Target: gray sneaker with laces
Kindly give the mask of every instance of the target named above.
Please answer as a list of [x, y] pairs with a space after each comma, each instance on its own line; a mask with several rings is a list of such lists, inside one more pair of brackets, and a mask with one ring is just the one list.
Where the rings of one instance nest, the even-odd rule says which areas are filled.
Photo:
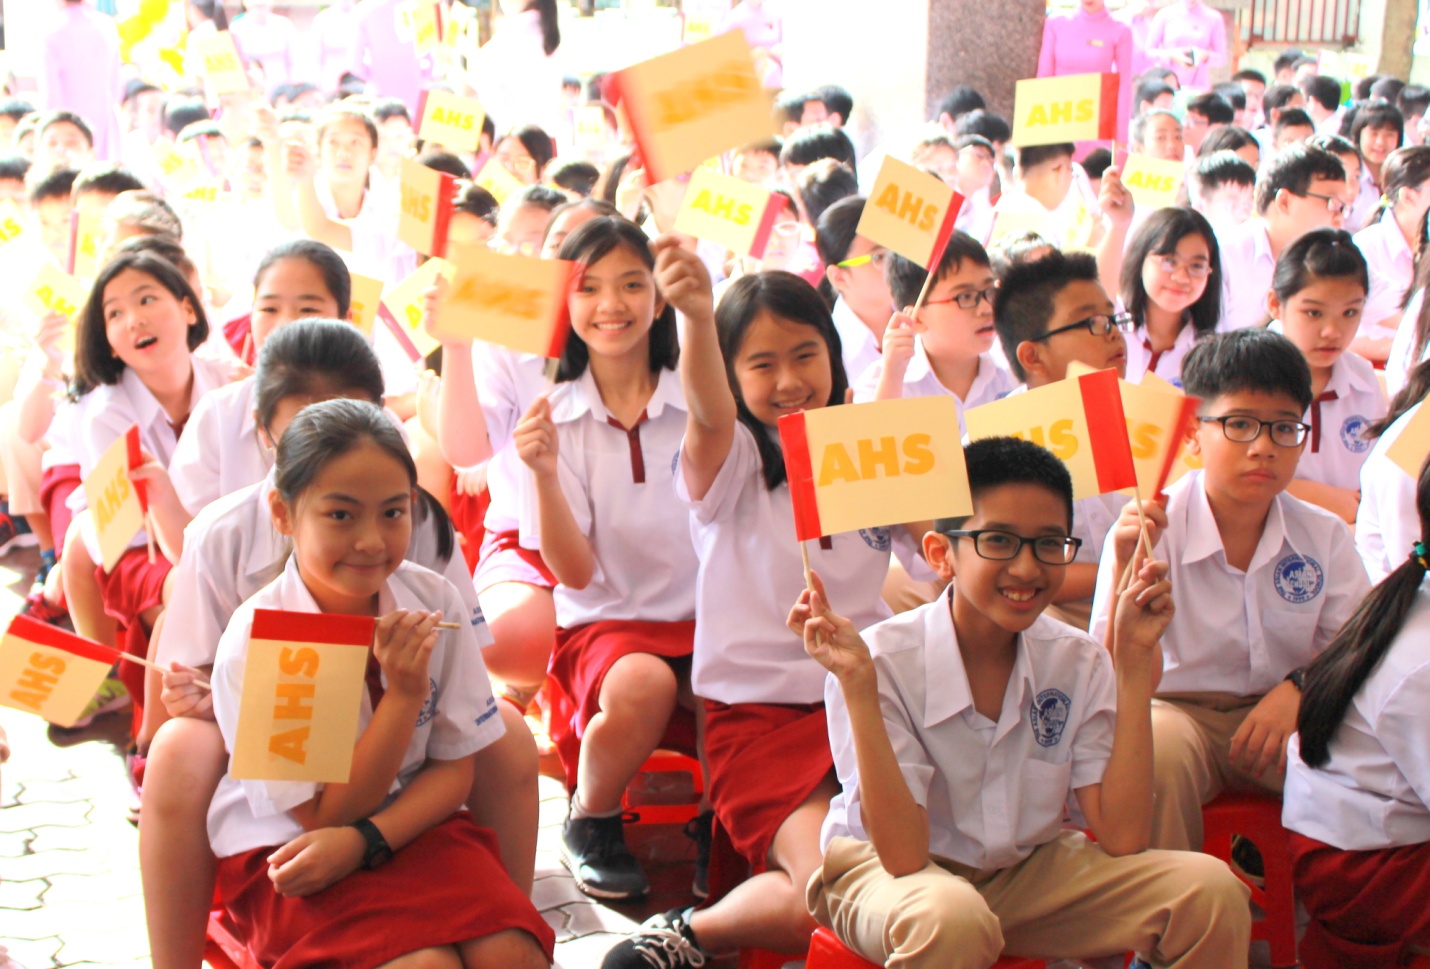
[[633, 933], [610, 950], [602, 963], [601, 969], [697, 969], [706, 965], [708, 956], [698, 945], [687, 920], [687, 910], [674, 909], [652, 916]]

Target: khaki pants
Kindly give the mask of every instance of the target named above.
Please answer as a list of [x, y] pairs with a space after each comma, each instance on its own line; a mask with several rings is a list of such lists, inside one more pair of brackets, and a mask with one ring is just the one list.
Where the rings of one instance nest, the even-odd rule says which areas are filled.
[[1157, 849], [1200, 850], [1203, 843], [1202, 807], [1225, 789], [1280, 795], [1285, 780], [1275, 763], [1258, 777], [1232, 766], [1229, 757], [1231, 739], [1261, 697], [1241, 697], [1220, 693], [1196, 693], [1192, 694], [1165, 694], [1152, 701], [1152, 724], [1154, 748], [1154, 815], [1151, 845]]
[[9, 510], [12, 517], [42, 513], [44, 509], [40, 500], [42, 446], [21, 439], [18, 430], [18, 404], [12, 401], [0, 406], [0, 489], [8, 498]]
[[1092, 958], [1136, 951], [1148, 955], [1154, 965], [1192, 969], [1224, 969], [1246, 965], [1251, 922], [1248, 890], [1221, 861], [1202, 854], [1152, 851], [1115, 859], [1079, 832], [1067, 832], [1038, 848], [1023, 862], [999, 871], [977, 871], [948, 861], [932, 861], [919, 872], [895, 879], [882, 868], [871, 844], [848, 838], [834, 838], [807, 888], [807, 903], [812, 915], [859, 955], [893, 969], [987, 969], [1004, 953], [1027, 958]]

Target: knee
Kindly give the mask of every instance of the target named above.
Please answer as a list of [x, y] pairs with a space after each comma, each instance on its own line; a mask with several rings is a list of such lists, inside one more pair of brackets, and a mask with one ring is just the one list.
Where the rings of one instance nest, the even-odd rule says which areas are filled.
[[950, 875], [945, 877], [919, 877], [919, 884], [906, 895], [886, 927], [886, 934], [896, 953], [926, 957], [928, 965], [993, 964], [1002, 952], [1004, 942], [999, 921], [978, 893], [970, 884]]
[[176, 718], [165, 722], [158, 730], [150, 746], [146, 768], [146, 793], [151, 787], [166, 794], [158, 806], [172, 806], [194, 802], [206, 807], [224, 772], [227, 756], [222, 735], [215, 722], [192, 718]]
[[663, 659], [654, 655], [637, 653], [623, 656], [613, 664], [602, 683], [600, 698], [602, 710], [608, 713], [646, 714], [674, 704], [678, 685], [675, 673]]
[[445, 946], [424, 949], [408, 953], [384, 964], [380, 969], [460, 969], [462, 963], [454, 949]]
[[507, 929], [490, 936], [464, 943], [461, 952], [463, 969], [547, 969], [550, 965], [543, 950], [528, 932], [518, 929]]
[[1187, 886], [1186, 897], [1190, 911], [1199, 918], [1220, 920], [1229, 920], [1233, 925], [1244, 921], [1247, 932], [1250, 927], [1250, 891], [1222, 860], [1197, 852], [1176, 852], [1180, 863], [1177, 881]]

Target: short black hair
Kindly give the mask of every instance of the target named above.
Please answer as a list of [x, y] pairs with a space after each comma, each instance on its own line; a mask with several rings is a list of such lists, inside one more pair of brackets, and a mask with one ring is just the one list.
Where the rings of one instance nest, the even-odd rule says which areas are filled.
[[1198, 156], [1205, 156], [1222, 150], [1236, 151], [1249, 145], [1256, 148], [1259, 156], [1261, 151], [1259, 142], [1246, 130], [1234, 125], [1222, 125], [1207, 134], [1197, 151]]
[[1430, 87], [1414, 84], [1407, 86], [1401, 90], [1396, 100], [1397, 106], [1405, 117], [1423, 115], [1430, 107]]
[[844, 164], [833, 159], [821, 159], [801, 171], [797, 180], [797, 186], [809, 225], [817, 225], [823, 213], [828, 207], [845, 198], [858, 194], [857, 180], [853, 172]]
[[507, 198], [505, 205], [514, 207], [519, 206], [531, 206], [544, 209], [549, 213], [570, 200], [560, 191], [549, 186], [539, 184], [527, 186]]
[[600, 170], [591, 162], [580, 159], [572, 159], [554, 163], [547, 176], [552, 183], [561, 188], [574, 192], [584, 198], [589, 198], [600, 178]]
[[804, 93], [792, 92], [784, 92], [775, 101], [774, 110], [776, 121], [782, 124], [786, 123], [798, 125], [802, 120], [804, 103], [811, 98]]
[[793, 133], [783, 145], [780, 156], [781, 165], [808, 165], [823, 158], [832, 158], [847, 165], [851, 171], [857, 172], [857, 161], [855, 148], [849, 137], [842, 129], [827, 123], [819, 123], [805, 126]]
[[1100, 179], [1106, 170], [1112, 163], [1112, 156], [1110, 150], [1106, 148], [1097, 148], [1087, 154], [1081, 162], [1082, 167], [1090, 179]]
[[1225, 98], [1214, 92], [1207, 92], [1195, 96], [1189, 99], [1186, 104], [1186, 112], [1195, 113], [1206, 118], [1210, 124], [1232, 124], [1235, 120], [1235, 109]]
[[1214, 86], [1213, 92], [1228, 102], [1236, 112], [1246, 109], [1246, 93], [1243, 87], [1234, 81], [1228, 81]]
[[1334, 77], [1319, 74], [1310, 76], [1302, 82], [1301, 91], [1306, 98], [1316, 102], [1327, 111], [1334, 111], [1339, 105], [1342, 99], [1342, 83]]
[[1296, 402], [1301, 413], [1310, 406], [1313, 398], [1309, 366], [1300, 350], [1283, 335], [1261, 328], [1251, 327], [1205, 337], [1196, 343], [1184, 359], [1182, 369], [1183, 386], [1188, 395], [1199, 397], [1206, 405], [1227, 394], [1250, 392], [1284, 396]]
[[1193, 167], [1192, 174], [1198, 189], [1203, 192], [1214, 190], [1228, 184], [1233, 184], [1253, 187], [1256, 182], [1256, 169], [1248, 162], [1234, 151], [1224, 149], [1198, 157]]
[[977, 90], [969, 86], [957, 86], [941, 101], [938, 110], [938, 116], [948, 115], [955, 124], [961, 116], [975, 110], [980, 110], [986, 107], [985, 99]]
[[440, 145], [430, 144], [425, 147], [415, 160], [417, 164], [438, 172], [451, 175], [455, 178], [464, 180], [472, 178], [472, 173], [460, 156], [444, 149]]
[[1021, 343], [1041, 337], [1047, 330], [1056, 296], [1071, 283], [1081, 281], [1099, 282], [1096, 258], [1089, 252], [1064, 252], [1056, 250], [1041, 258], [1030, 262], [1014, 262], [1002, 278], [993, 306], [995, 328], [1011, 371], [1020, 380], [1026, 379], [1026, 374], [1017, 358], [1017, 348]]
[[1158, 97], [1169, 96], [1175, 96], [1176, 92], [1169, 84], [1159, 79], [1150, 79], [1140, 82], [1136, 89], [1134, 100], [1134, 110], [1144, 103], [1155, 104]]
[[126, 103], [145, 93], [163, 93], [162, 88], [152, 83], [139, 78], [133, 78], [125, 84], [121, 103]]
[[1301, 144], [1290, 146], [1279, 153], [1266, 170], [1257, 189], [1256, 207], [1259, 214], [1265, 214], [1280, 191], [1284, 189], [1294, 195], [1305, 195], [1314, 179], [1345, 182], [1345, 168], [1338, 157], [1325, 150]]
[[1075, 154], [1076, 148], [1075, 143], [1065, 143], [1015, 147], [1015, 163], [1017, 168], [1024, 171], [1042, 163], [1061, 157], [1071, 158]]
[[82, 134], [89, 145], [93, 148], [94, 140], [92, 130], [86, 121], [77, 113], [64, 110], [55, 110], [47, 113], [40, 118], [35, 126], [37, 135], [42, 136], [45, 130], [56, 124], [69, 124], [77, 128]]
[[1379, 99], [1369, 101], [1357, 107], [1349, 132], [1350, 139], [1359, 149], [1361, 133], [1367, 128], [1395, 130], [1400, 142], [1404, 142], [1404, 117], [1398, 109], [1388, 101]]
[[[924, 266], [899, 254], [891, 252], [885, 266], [885, 274], [895, 306], [901, 307], [914, 305], [929, 273]], [[934, 274], [934, 284], [952, 273], [959, 272], [965, 261], [982, 266], [991, 266], [988, 254], [980, 242], [963, 232], [955, 230], [951, 234]]]
[[1352, 99], [1359, 101], [1369, 100], [1372, 96], [1371, 92], [1375, 84], [1387, 75], [1381, 74], [1371, 74], [1356, 80], [1352, 87]]
[[1311, 127], [1314, 131], [1315, 123], [1306, 110], [1298, 108], [1289, 108], [1281, 111], [1273, 127], [1274, 134], [1278, 135], [1287, 128], [1302, 127]]
[[1232, 75], [1232, 81], [1236, 82], [1249, 81], [1261, 84], [1265, 88], [1267, 84], [1267, 77], [1261, 72], [1254, 69], [1243, 69]]
[[1131, 144], [1145, 145], [1145, 140], [1147, 128], [1156, 117], [1167, 117], [1177, 122], [1178, 128], [1182, 128], [1182, 121], [1172, 110], [1165, 108], [1154, 108], [1131, 119], [1129, 126], [1129, 140]]
[[143, 190], [146, 186], [139, 178], [119, 165], [110, 163], [96, 163], [87, 166], [79, 172], [72, 186], [72, 195], [77, 196], [84, 193], [95, 193], [116, 196], [122, 192]]
[[980, 108], [966, 113], [959, 118], [955, 125], [955, 135], [959, 137], [970, 135], [980, 135], [993, 144], [1005, 144], [1011, 139], [1012, 131], [1007, 120], [1001, 116]]
[[382, 98], [374, 102], [372, 106], [372, 116], [376, 122], [381, 123], [396, 117], [400, 117], [411, 123], [412, 119], [408, 108], [405, 102], [398, 98]]
[[485, 188], [474, 183], [467, 183], [460, 189], [454, 204], [454, 211], [461, 211], [483, 220], [494, 227], [500, 206], [495, 197]]
[[62, 197], [66, 202], [70, 200], [74, 183], [79, 174], [78, 170], [71, 168], [61, 168], [46, 175], [29, 188], [29, 199], [32, 204]]
[[[1070, 474], [1065, 464], [1044, 447], [1018, 438], [1003, 436], [973, 440], [963, 449], [971, 495], [976, 510], [981, 495], [993, 488], [1006, 485], [1028, 484], [1046, 488], [1066, 505], [1069, 535], [1072, 529], [1074, 515], [1073, 488]], [[937, 519], [934, 524], [935, 531], [944, 532], [961, 529], [971, 515]]]
[[176, 137], [189, 125], [197, 122], [211, 120], [210, 112], [201, 98], [172, 98], [164, 107], [164, 127], [169, 134]]
[[1269, 121], [1271, 112], [1283, 108], [1300, 92], [1298, 88], [1288, 84], [1277, 84], [1268, 88], [1263, 97], [1263, 107]]
[[1395, 104], [1400, 94], [1407, 85], [1405, 81], [1395, 76], [1385, 76], [1376, 81], [1370, 88], [1369, 95], [1371, 99], [1383, 99]]
[[33, 104], [20, 98], [11, 97], [0, 101], [0, 116], [7, 117], [14, 121], [18, 122], [27, 115], [34, 113], [36, 109]]
[[844, 123], [848, 123], [853, 110], [854, 102], [852, 95], [843, 87], [833, 84], [820, 86], [813, 92], [815, 97], [822, 102], [829, 113], [838, 115]]
[[1278, 55], [1273, 62], [1273, 75], [1277, 75], [1286, 70], [1292, 69], [1306, 57], [1305, 52], [1298, 49], [1286, 49]]
[[16, 154], [0, 156], [0, 180], [18, 180], [23, 182], [26, 178], [31, 165], [30, 161], [22, 155]]

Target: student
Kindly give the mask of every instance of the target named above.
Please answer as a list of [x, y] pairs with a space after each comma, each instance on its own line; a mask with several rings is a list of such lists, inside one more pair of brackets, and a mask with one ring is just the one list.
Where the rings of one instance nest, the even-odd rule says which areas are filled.
[[1361, 497], [1355, 524], [1356, 546], [1372, 584], [1379, 583], [1400, 565], [1399, 550], [1419, 539], [1415, 481], [1386, 454], [1418, 412], [1422, 401], [1430, 390], [1430, 365], [1422, 363], [1412, 369], [1404, 386], [1395, 394], [1384, 417], [1370, 424], [1364, 434], [1366, 440], [1374, 442], [1361, 467], [1360, 492]]
[[1133, 120], [1129, 135], [1131, 152], [1145, 155], [1158, 160], [1181, 162], [1186, 158], [1183, 124], [1170, 109], [1157, 108], [1147, 111]]
[[471, 182], [459, 188], [448, 224], [448, 245], [485, 245], [495, 236], [499, 206], [493, 195], [486, 189]]
[[1384, 191], [1384, 166], [1392, 152], [1404, 143], [1404, 120], [1398, 109], [1388, 102], [1373, 100], [1357, 107], [1351, 117], [1350, 130], [1345, 132], [1362, 157], [1361, 185], [1360, 194], [1351, 211], [1351, 225], [1366, 226]]
[[928, 277], [926, 269], [899, 254], [891, 254], [884, 267], [894, 305], [905, 307], [893, 316], [883, 336], [882, 359], [869, 367], [855, 383], [855, 401], [890, 400], [906, 397], [949, 395], [955, 400], [962, 433], [964, 410], [1004, 397], [1016, 383], [989, 353], [996, 338], [992, 305], [997, 286], [986, 251], [977, 241], [956, 229], [947, 242], [922, 306], [914, 317], [913, 306]]
[[1250, 132], [1242, 128], [1230, 125], [1223, 125], [1206, 134], [1197, 150], [1197, 157], [1201, 158], [1219, 151], [1232, 151], [1242, 158], [1255, 170], [1260, 167], [1261, 155], [1260, 145]]
[[1345, 182], [1344, 169], [1335, 156], [1316, 148], [1294, 147], [1279, 155], [1270, 165], [1257, 188], [1257, 212], [1261, 217], [1220, 235], [1223, 311], [1219, 329], [1225, 331], [1261, 325], [1270, 317], [1267, 299], [1276, 264], [1283, 251], [1297, 238], [1311, 229], [1339, 225], [1346, 207], [1339, 193]]
[[1212, 92], [1206, 92], [1189, 98], [1185, 107], [1186, 119], [1183, 125], [1183, 131], [1186, 142], [1193, 154], [1197, 153], [1206, 137], [1219, 128], [1232, 125], [1235, 120], [1235, 112], [1231, 105], [1219, 95]]
[[[692, 689], [706, 700], [707, 789], [719, 823], [745, 861], [763, 869], [707, 909], [676, 909], [653, 917], [606, 956], [602, 969], [702, 967], [710, 954], [747, 946], [798, 954], [806, 951], [814, 924], [804, 904], [805, 885], [820, 863], [818, 828], [837, 789], [822, 703], [824, 672], [804, 651], [785, 623], [804, 581], [785, 469], [775, 430], [780, 415], [843, 403], [845, 387], [837, 333], [814, 287], [784, 272], [745, 275], [730, 287], [714, 315], [696, 308], [692, 284], [678, 295], [690, 298], [680, 366], [690, 419], [676, 474], [677, 492], [691, 504], [691, 527], [699, 558]], [[891, 615], [880, 599], [892, 542], [891, 530], [880, 528], [809, 543], [809, 561], [860, 624], [871, 624]], [[693, 257], [668, 238], [657, 241], [657, 278], [674, 300], [674, 279], [699, 279]]]
[[1074, 144], [1061, 144], [1018, 147], [1015, 151], [1014, 183], [999, 200], [995, 211], [1042, 217], [1047, 220], [1039, 231], [1060, 247], [1094, 246], [1100, 237], [1097, 203], [1085, 186], [1079, 184], [1073, 161]]
[[388, 97], [377, 100], [373, 105], [372, 114], [378, 129], [379, 139], [377, 159], [374, 165], [388, 181], [400, 179], [401, 160], [412, 156], [415, 144], [415, 137], [411, 116], [405, 103], [401, 99]]
[[564, 191], [570, 201], [576, 201], [590, 197], [600, 177], [600, 172], [595, 165], [588, 161], [578, 159], [559, 162], [551, 167], [546, 177], [552, 186]]
[[72, 202], [74, 210], [82, 217], [101, 217], [110, 203], [122, 192], [144, 190], [144, 185], [137, 177], [117, 165], [102, 163], [88, 165], [78, 173], [72, 187]]
[[770, 141], [748, 145], [735, 151], [732, 162], [731, 174], [740, 179], [760, 186], [771, 187], [778, 173], [782, 142], [776, 138]]
[[[1081, 632], [1040, 615], [1053, 600], [1075, 552], [1071, 480], [1062, 462], [1034, 443], [996, 437], [970, 444], [965, 453], [974, 514], [938, 521], [924, 539], [925, 554], [952, 586], [935, 602], [860, 631], [834, 611], [817, 578], [790, 618], [802, 621], [806, 650], [831, 672], [824, 689], [841, 788], [823, 825], [824, 862], [808, 887], [809, 910], [859, 955], [892, 966], [983, 969], [1003, 954], [1043, 957], [1114, 956], [1133, 950], [1156, 953], [1160, 965], [1220, 967], [1244, 960], [1251, 926], [1247, 890], [1221, 861], [1197, 854], [1147, 850], [1153, 815], [1151, 701], [1160, 673], [1156, 640], [1174, 611], [1165, 563], [1143, 563], [1119, 599], [1108, 651]], [[1094, 840], [1064, 827], [1065, 804], [1074, 796]]]
[[987, 104], [981, 93], [969, 86], [961, 85], [954, 88], [941, 101], [934, 121], [952, 135], [956, 135], [955, 128], [962, 117], [976, 110], [984, 110]]
[[[1312, 402], [1310, 373], [1304, 357], [1285, 337], [1258, 328], [1211, 336], [1195, 345], [1182, 366], [1185, 391], [1201, 400], [1197, 429], [1187, 447], [1204, 465], [1167, 489], [1167, 506], [1144, 502], [1150, 538], [1171, 565], [1172, 584], [1197, 608], [1180, 610], [1161, 637], [1164, 671], [1152, 711], [1155, 807], [1151, 843], [1153, 847], [1199, 850], [1202, 843], [1202, 806], [1223, 789], [1281, 792], [1286, 740], [1294, 730], [1302, 667], [1316, 656], [1353, 611], [1369, 586], [1346, 526], [1331, 514], [1285, 494], [1311, 428], [1300, 419]], [[1106, 637], [1118, 577], [1133, 555], [1139, 532], [1138, 515], [1130, 503], [1106, 540], [1098, 576], [1091, 631], [1094, 637]]]
[[1314, 123], [1304, 110], [1297, 108], [1286, 108], [1281, 111], [1272, 127], [1274, 154], [1278, 156], [1293, 146], [1304, 143], [1316, 134]]
[[221, 780], [209, 811], [208, 828], [218, 867], [219, 894], [250, 950], [260, 962], [313, 960], [378, 966], [424, 948], [457, 955], [465, 968], [549, 965], [555, 936], [502, 868], [495, 837], [460, 810], [474, 783], [473, 755], [505, 732], [469, 625], [442, 633], [434, 625], [444, 615], [462, 615], [467, 609], [455, 588], [440, 576], [405, 561], [416, 491], [416, 469], [398, 432], [381, 408], [358, 401], [330, 400], [300, 411], [280, 438], [270, 505], [274, 528], [294, 541], [282, 574], [236, 610], [219, 644], [212, 676], [214, 713], [230, 752], [237, 741], [239, 699], [255, 610], [272, 609], [378, 618], [351, 777], [346, 784]]
[[[190, 518], [224, 495], [261, 481], [272, 465], [272, 448], [261, 437], [254, 410], [255, 380], [250, 376], [206, 396], [193, 413], [191, 433], [179, 441], [168, 469], [176, 496]], [[314, 240], [296, 240], [268, 252], [255, 277], [250, 342], [253, 355], [258, 355], [270, 334], [280, 326], [305, 317], [347, 319], [350, 307], [351, 277], [337, 252]], [[168, 537], [173, 546], [182, 549], [182, 534]]]
[[831, 158], [844, 164], [857, 175], [857, 158], [853, 143], [842, 129], [826, 123], [804, 126], [785, 140], [781, 149], [780, 163], [787, 187], [793, 187], [801, 171], [806, 167], [824, 158]]
[[1191, 209], [1175, 207], [1160, 209], [1150, 215], [1130, 241], [1121, 267], [1120, 292], [1122, 303], [1134, 321], [1134, 330], [1127, 337], [1126, 379], [1136, 384], [1150, 371], [1180, 387], [1181, 362], [1195, 341], [1214, 332], [1220, 316], [1221, 288], [1219, 279], [1220, 255], [1215, 233], [1206, 219]]
[[1387, 357], [1401, 319], [1403, 303], [1413, 280], [1416, 254], [1425, 248], [1427, 215], [1430, 211], [1430, 146], [1414, 146], [1398, 149], [1389, 156], [1383, 169], [1383, 211], [1379, 219], [1355, 235], [1355, 242], [1365, 256], [1370, 270], [1370, 290], [1362, 317], [1357, 350], [1370, 359], [1382, 361]]
[[73, 169], [63, 168], [38, 177], [33, 175], [29, 196], [29, 207], [39, 225], [41, 240], [49, 253], [60, 266], [67, 265], [73, 212], [72, 190], [78, 171]]
[[1355, 233], [1365, 226], [1353, 221], [1354, 207], [1360, 192], [1360, 176], [1362, 165], [1360, 154], [1348, 139], [1334, 134], [1316, 134], [1306, 141], [1307, 146], [1322, 149], [1336, 156], [1341, 162], [1347, 178], [1341, 196], [1346, 206], [1343, 215], [1343, 229]]
[[523, 185], [530, 186], [538, 185], [554, 155], [554, 150], [550, 136], [542, 129], [534, 125], [528, 125], [507, 131], [494, 145], [493, 158]]
[[[654, 261], [643, 231], [622, 218], [589, 220], [565, 240], [560, 256], [585, 265], [581, 285], [570, 298], [572, 327], [553, 392], [540, 396], [516, 427], [513, 444], [530, 473], [523, 478], [521, 541], [537, 548], [559, 582], [554, 591], [558, 629], [550, 672], [572, 709], [553, 712], [551, 734], [575, 787], [562, 838], [562, 859], [581, 890], [598, 899], [636, 899], [650, 891], [646, 875], [623, 841], [622, 796], [633, 775], [661, 742], [682, 694], [690, 704], [687, 661], [693, 647], [696, 557], [688, 538], [688, 513], [662, 472], [674, 466], [688, 422], [677, 374], [676, 309], [654, 285]], [[667, 277], [667, 283], [683, 292], [701, 281]], [[666, 541], [648, 542], [651, 534], [666, 534]]]
[[1259, 122], [1259, 118], [1247, 109], [1247, 95], [1241, 84], [1233, 80], [1218, 84], [1213, 88], [1213, 92], [1223, 98], [1234, 109], [1234, 119], [1232, 125], [1248, 132]]
[[819, 257], [826, 267], [820, 290], [831, 307], [831, 314], [840, 339], [846, 373], [862, 374], [880, 359], [882, 341], [894, 304], [885, 272], [890, 256], [888, 250], [855, 233], [867, 202], [861, 196], [841, 200], [828, 208], [819, 219], [816, 231], [816, 245]]
[[1424, 698], [1430, 685], [1425, 579], [1430, 559], [1430, 467], [1419, 472], [1415, 501], [1417, 537], [1410, 547], [1390, 550], [1397, 566], [1368, 596], [1306, 673], [1296, 735], [1290, 741], [1283, 822], [1290, 832], [1296, 893], [1311, 917], [1298, 949], [1306, 969], [1328, 969], [1348, 965], [1392, 969], [1415, 950], [1430, 946], [1430, 911], [1423, 903], [1430, 861], [1430, 785], [1423, 744]]
[[508, 197], [500, 209], [493, 246], [497, 251], [535, 256], [540, 252], [542, 240], [552, 212], [569, 201], [560, 191], [541, 185], [531, 185]]
[[1304, 235], [1284, 251], [1277, 264], [1270, 301], [1274, 324], [1304, 354], [1311, 372], [1313, 402], [1305, 417], [1310, 427], [1309, 442], [1297, 464], [1296, 479], [1287, 491], [1332, 512], [1353, 525], [1359, 498], [1360, 468], [1371, 445], [1364, 433], [1368, 426], [1382, 417], [1386, 409], [1385, 395], [1370, 363], [1348, 349], [1359, 325], [1367, 289], [1366, 261], [1344, 230], [1318, 229]]
[[804, 168], [795, 181], [794, 192], [800, 219], [810, 228], [817, 226], [819, 219], [828, 207], [838, 201], [858, 194], [857, 181], [852, 171], [835, 159], [821, 159]]
[[1229, 151], [1218, 151], [1207, 156], [1198, 158], [1188, 178], [1189, 193], [1192, 207], [1203, 215], [1218, 234], [1227, 234], [1250, 218], [1254, 210], [1256, 168], [1236, 153]]
[[28, 210], [29, 203], [28, 195], [26, 191], [26, 179], [31, 166], [29, 161], [19, 154], [0, 156], [0, 200], [8, 200], [14, 203], [22, 213]]
[[1343, 111], [1341, 107], [1342, 93], [1341, 82], [1336, 78], [1325, 75], [1313, 75], [1301, 83], [1300, 88], [1306, 100], [1306, 111], [1315, 125], [1317, 134], [1338, 134]]
[[1164, 81], [1156, 78], [1149, 78], [1138, 83], [1135, 94], [1136, 106], [1134, 117], [1141, 116], [1155, 109], [1171, 110], [1176, 104], [1176, 89]]
[[1405, 87], [1397, 97], [1396, 103], [1404, 118], [1404, 144], [1409, 145], [1425, 145], [1424, 117], [1430, 107], [1430, 88], [1417, 84]]
[[[156, 967], [194, 965], [203, 943], [203, 926], [213, 893], [213, 858], [204, 829], [204, 814], [224, 767], [222, 739], [212, 724], [211, 694], [193, 684], [195, 674], [211, 668], [224, 627], [240, 604], [278, 576], [291, 552], [291, 542], [273, 528], [269, 508], [272, 472], [264, 481], [233, 493], [201, 512], [188, 531], [190, 540], [176, 565], [170, 634], [158, 635], [153, 658], [169, 670], [151, 692], [145, 728], [154, 739], [149, 747], [140, 824], [141, 863]], [[378, 363], [363, 337], [347, 323], [308, 319], [280, 329], [265, 343], [255, 380], [255, 418], [269, 441], [280, 440], [294, 414], [308, 404], [338, 396], [380, 403], [383, 383]], [[534, 741], [518, 713], [503, 703], [501, 715], [509, 731], [477, 757], [486, 778], [475, 781], [468, 801], [479, 822], [496, 830], [506, 868], [519, 888], [530, 889], [535, 847], [537, 801]], [[407, 556], [410, 561], [444, 575], [456, 589], [479, 644], [491, 641], [446, 516], [431, 495], [419, 494]]]
[[1265, 114], [1264, 126], [1252, 131], [1261, 144], [1263, 165], [1269, 164], [1276, 154], [1274, 136], [1275, 125], [1284, 110], [1304, 108], [1305, 102], [1304, 95], [1294, 85], [1277, 83], [1266, 90], [1263, 99], [1263, 107]]
[[992, 193], [997, 177], [997, 150], [991, 141], [981, 135], [969, 134], [960, 136], [952, 143], [957, 159], [951, 183], [965, 199], [955, 220], [955, 227], [987, 245], [994, 221]]
[[42, 176], [64, 168], [82, 169], [95, 160], [94, 140], [89, 127], [83, 118], [71, 111], [50, 111], [36, 120], [33, 161], [35, 172]]

